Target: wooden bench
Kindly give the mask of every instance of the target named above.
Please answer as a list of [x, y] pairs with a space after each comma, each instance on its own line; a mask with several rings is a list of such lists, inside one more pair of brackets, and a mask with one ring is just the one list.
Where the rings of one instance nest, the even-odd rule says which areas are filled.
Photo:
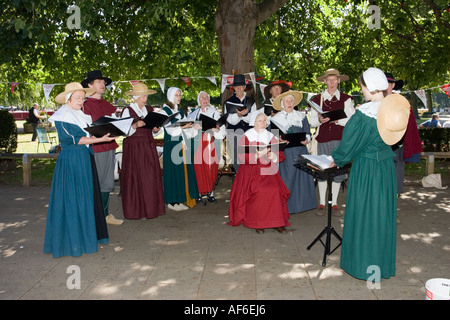
[[450, 158], [450, 152], [421, 152], [421, 157], [426, 159], [425, 175], [433, 174], [434, 172], [434, 163], [435, 163], [434, 159], [437, 158]]
[[29, 185], [30, 187], [31, 179], [31, 161], [34, 159], [57, 159], [59, 155], [59, 153], [35, 153], [33, 154], [0, 154], [0, 159], [14, 159], [12, 160], [22, 159], [23, 165], [23, 185], [28, 187]]

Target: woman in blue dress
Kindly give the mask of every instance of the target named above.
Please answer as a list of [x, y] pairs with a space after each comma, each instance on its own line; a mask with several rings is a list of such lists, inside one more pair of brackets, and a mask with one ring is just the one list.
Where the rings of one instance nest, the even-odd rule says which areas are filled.
[[311, 138], [310, 128], [308, 120], [304, 113], [293, 108], [301, 102], [303, 96], [301, 92], [297, 91], [287, 91], [275, 98], [273, 102], [273, 108], [278, 111], [271, 119], [271, 129], [279, 129], [282, 137], [286, 138], [291, 134], [304, 133], [305, 136], [301, 138], [297, 137], [295, 141], [293, 140], [288, 143], [284, 151], [285, 157], [285, 161], [281, 162], [279, 168], [282, 179], [290, 191], [290, 196], [287, 203], [290, 214], [315, 209], [317, 205], [316, 200], [315, 184], [312, 175], [295, 167], [294, 165], [297, 158], [300, 154], [308, 154], [307, 145]]
[[44, 253], [52, 253], [53, 257], [72, 256], [76, 257], [86, 253], [95, 253], [98, 249], [98, 243], [108, 243], [108, 235], [105, 218], [103, 212], [97, 174], [91, 144], [96, 143], [112, 141], [108, 134], [100, 138], [90, 137], [88, 133], [83, 129], [92, 123], [91, 117], [83, 113], [82, 108], [86, 95], [92, 94], [93, 90], [84, 88], [78, 83], [70, 83], [66, 85], [65, 90], [56, 97], [55, 101], [64, 105], [51, 116], [49, 120], [55, 123], [62, 149], [58, 157], [54, 172], [49, 202], [44, 247]]

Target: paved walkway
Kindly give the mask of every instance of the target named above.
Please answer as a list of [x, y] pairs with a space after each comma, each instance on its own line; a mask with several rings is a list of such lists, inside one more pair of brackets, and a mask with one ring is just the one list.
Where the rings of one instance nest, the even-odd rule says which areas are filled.
[[[100, 246], [97, 253], [76, 258], [70, 257], [56, 258], [42, 253], [48, 198], [51, 187], [15, 187], [0, 185], [0, 299], [82, 299], [161, 299], [214, 300], [218, 299], [259, 300], [348, 300], [425, 299], [425, 282], [431, 278], [450, 278], [450, 188], [446, 190], [423, 188], [419, 183], [408, 186], [399, 200], [398, 214], [401, 221], [398, 225], [396, 277], [382, 281], [380, 288], [369, 289], [365, 281], [354, 279], [339, 268], [340, 248], [328, 257], [326, 267], [322, 267], [323, 247], [319, 242], [309, 250], [305, 249], [326, 225], [326, 216], [316, 216], [313, 211], [291, 215], [292, 224], [287, 234], [280, 234], [271, 229], [260, 235], [244, 227], [231, 227], [226, 225], [231, 178], [225, 175], [220, 182], [216, 194], [217, 204], [197, 205], [194, 209], [182, 212], [167, 211], [166, 215], [151, 220], [125, 221], [122, 226], [109, 226], [110, 244]], [[122, 217], [121, 200], [117, 193], [112, 193], [110, 207], [115, 217]], [[69, 289], [67, 283], [74, 284], [69, 277], [80, 274], [80, 288]], [[333, 227], [342, 235], [343, 218], [333, 218]], [[345, 191], [340, 195], [339, 202], [344, 203]], [[70, 266], [79, 267], [79, 273], [73, 272]]]

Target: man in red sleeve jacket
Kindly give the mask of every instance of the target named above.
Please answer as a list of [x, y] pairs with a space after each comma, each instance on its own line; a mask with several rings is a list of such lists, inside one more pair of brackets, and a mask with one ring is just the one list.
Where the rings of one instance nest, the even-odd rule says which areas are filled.
[[[114, 139], [113, 141], [93, 145], [94, 156], [98, 173], [103, 205], [107, 224], [118, 225], [123, 224], [123, 220], [116, 219], [113, 215], [108, 212], [109, 197], [110, 193], [114, 188], [114, 176], [115, 154], [115, 150], [118, 146]], [[112, 83], [112, 79], [103, 76], [100, 70], [89, 71], [86, 78], [81, 83], [83, 87], [95, 89], [95, 93], [86, 99], [84, 106], [84, 113], [90, 115], [93, 122], [102, 117], [103, 116], [111, 116], [115, 117], [116, 108], [102, 97], [105, 91], [106, 87]]]

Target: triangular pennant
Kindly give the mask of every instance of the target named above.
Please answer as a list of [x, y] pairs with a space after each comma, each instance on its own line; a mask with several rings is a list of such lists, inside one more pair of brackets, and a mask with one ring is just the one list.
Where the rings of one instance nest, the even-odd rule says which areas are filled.
[[266, 86], [267, 87], [268, 86], [264, 84], [260, 84], [260, 89], [261, 93], [265, 100], [265, 98], [266, 98], [264, 94], [264, 90]]
[[15, 87], [20, 83], [18, 82], [12, 82], [11, 85], [11, 92], [13, 95]]
[[221, 93], [223, 93], [224, 92], [227, 85], [233, 83], [234, 75], [222, 74], [221, 86]]
[[156, 79], [156, 80], [159, 84], [162, 91], [164, 94], [165, 80], [167, 79]]
[[189, 77], [183, 77], [181, 78], [190, 88], [191, 84], [190, 79]]
[[136, 85], [135, 84], [140, 82], [140, 80], [131, 80], [129, 81], [132, 86]]
[[441, 86], [441, 88], [448, 97], [450, 98], [450, 84], [446, 84], [446, 85]]
[[416, 95], [420, 98], [423, 103], [425, 108], [427, 107], [427, 98], [425, 92], [425, 90], [418, 90], [414, 91]]
[[48, 104], [49, 101], [49, 96], [54, 86], [54, 84], [43, 84], [43, 89], [46, 101], [47, 101]]
[[308, 93], [307, 97], [307, 101], [308, 101], [317, 94], [313, 93]]
[[110, 84], [105, 87], [109, 88], [107, 89], [111, 91], [113, 87], [114, 88], [115, 87], [112, 81]]
[[215, 85], [217, 86], [216, 80], [214, 76], [209, 76], [211, 77], [205, 77], [208, 79]]

